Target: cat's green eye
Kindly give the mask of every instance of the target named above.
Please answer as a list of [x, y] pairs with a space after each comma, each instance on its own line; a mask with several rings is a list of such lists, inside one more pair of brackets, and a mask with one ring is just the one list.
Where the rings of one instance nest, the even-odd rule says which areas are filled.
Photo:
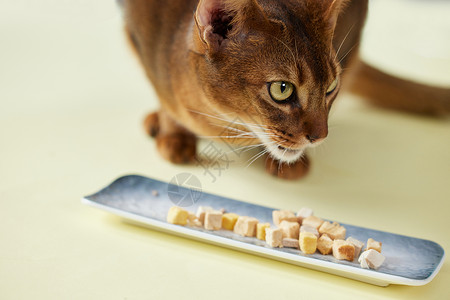
[[274, 101], [284, 101], [290, 98], [294, 92], [294, 87], [292, 83], [281, 81], [277, 81], [279, 82], [274, 82], [270, 83], [269, 89], [270, 95]]
[[336, 77], [335, 79], [328, 88], [326, 92], [328, 94], [329, 94], [335, 90], [338, 84], [338, 78]]

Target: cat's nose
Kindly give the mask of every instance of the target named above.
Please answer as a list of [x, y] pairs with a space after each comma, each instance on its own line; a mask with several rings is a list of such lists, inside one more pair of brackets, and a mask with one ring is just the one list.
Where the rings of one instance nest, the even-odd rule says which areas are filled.
[[326, 138], [328, 134], [328, 130], [327, 126], [319, 127], [315, 128], [305, 136], [308, 141], [312, 144], [317, 143], [322, 141]]

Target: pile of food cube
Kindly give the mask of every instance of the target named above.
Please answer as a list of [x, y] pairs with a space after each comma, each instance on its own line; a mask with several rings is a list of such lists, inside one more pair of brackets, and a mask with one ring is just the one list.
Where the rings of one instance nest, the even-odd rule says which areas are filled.
[[179, 225], [205, 228], [207, 230], [229, 230], [241, 236], [248, 237], [253, 237], [266, 242], [268, 246], [275, 248], [283, 247], [300, 249], [304, 254], [313, 254], [317, 251], [323, 255], [332, 254], [336, 259], [353, 261], [357, 258], [362, 268], [378, 269], [386, 259], [381, 253], [382, 243], [369, 238], [365, 250], [361, 253], [364, 243], [352, 237], [346, 239], [346, 231], [345, 227], [336, 222], [331, 223], [313, 215], [313, 211], [308, 208], [302, 208], [296, 214], [287, 210], [274, 210], [272, 214], [274, 227], [269, 223], [261, 223], [255, 218], [247, 216], [240, 216], [234, 213], [226, 213], [224, 209], [216, 210], [210, 207], [200, 206], [195, 214], [174, 205], [169, 210], [166, 222]]

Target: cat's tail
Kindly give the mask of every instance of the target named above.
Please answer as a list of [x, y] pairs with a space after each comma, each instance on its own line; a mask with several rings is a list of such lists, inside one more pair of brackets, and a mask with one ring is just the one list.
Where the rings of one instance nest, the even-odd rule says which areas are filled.
[[360, 60], [353, 64], [354, 72], [348, 87], [350, 91], [361, 96], [374, 104], [387, 108], [420, 114], [441, 117], [446, 117], [450, 116], [450, 88], [439, 88], [402, 79], [392, 76], [377, 69], [367, 64]]

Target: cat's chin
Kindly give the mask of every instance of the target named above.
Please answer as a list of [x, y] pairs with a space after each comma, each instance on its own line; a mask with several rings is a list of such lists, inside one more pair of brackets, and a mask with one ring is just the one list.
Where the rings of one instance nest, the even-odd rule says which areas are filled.
[[296, 162], [303, 156], [304, 150], [302, 149], [290, 149], [286, 148], [276, 145], [266, 145], [266, 149], [268, 150], [270, 156], [275, 159], [279, 161], [284, 163], [289, 164]]

